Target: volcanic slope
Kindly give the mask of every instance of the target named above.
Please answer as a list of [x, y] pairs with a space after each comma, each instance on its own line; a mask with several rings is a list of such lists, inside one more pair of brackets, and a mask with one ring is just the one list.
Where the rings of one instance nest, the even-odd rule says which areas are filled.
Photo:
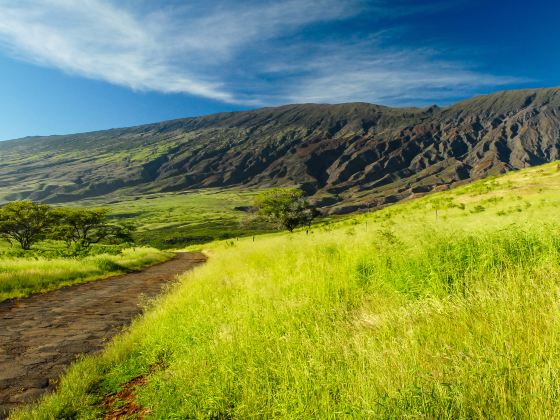
[[502, 92], [473, 98], [445, 108], [393, 108], [363, 103], [330, 105], [302, 104], [176, 120], [135, 127], [72, 135], [29, 138], [0, 142], [0, 201], [28, 198], [50, 202], [65, 202], [106, 195], [115, 192], [123, 195], [217, 187], [260, 188], [279, 185], [299, 185], [315, 198], [316, 203], [330, 212], [339, 213], [382, 205], [456, 184], [555, 160], [560, 158], [560, 88]]

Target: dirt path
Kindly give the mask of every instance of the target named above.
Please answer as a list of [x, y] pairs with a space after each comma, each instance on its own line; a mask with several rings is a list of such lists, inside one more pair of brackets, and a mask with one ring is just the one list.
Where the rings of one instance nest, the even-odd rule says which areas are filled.
[[68, 365], [80, 355], [100, 350], [109, 338], [120, 332], [141, 310], [138, 304], [142, 296], [153, 297], [159, 293], [164, 283], [174, 279], [180, 274], [205, 261], [204, 255], [197, 253], [180, 253], [173, 260], [151, 267], [139, 272], [62, 288], [55, 291], [26, 298], [0, 303], [0, 418], [4, 418], [11, 408], [33, 401], [54, 388], [58, 379]]

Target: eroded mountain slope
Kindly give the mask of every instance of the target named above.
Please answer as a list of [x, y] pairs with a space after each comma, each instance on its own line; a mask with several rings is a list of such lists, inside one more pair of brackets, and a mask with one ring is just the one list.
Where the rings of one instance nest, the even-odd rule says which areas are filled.
[[170, 121], [136, 127], [65, 136], [28, 138], [0, 143], [0, 200], [24, 198], [60, 202], [102, 195], [122, 189], [128, 192], [178, 191], [197, 188], [238, 186], [259, 187], [294, 184], [300, 185], [320, 203], [331, 211], [340, 212], [397, 201], [415, 194], [446, 188], [452, 184], [555, 160], [560, 158], [560, 89], [510, 91], [474, 98], [446, 108], [392, 108], [362, 103], [331, 105], [302, 104]]

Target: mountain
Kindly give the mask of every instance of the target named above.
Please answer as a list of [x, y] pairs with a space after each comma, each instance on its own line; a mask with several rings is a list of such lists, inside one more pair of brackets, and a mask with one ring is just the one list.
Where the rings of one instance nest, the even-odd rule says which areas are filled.
[[392, 108], [364, 103], [330, 105], [304, 104], [175, 120], [135, 127], [72, 135], [27, 138], [0, 142], [0, 201], [28, 198], [50, 202], [67, 202], [114, 192], [137, 193], [177, 191], [202, 188], [243, 186], [251, 188], [298, 184], [329, 212], [341, 213], [398, 201], [414, 195], [447, 188], [455, 184], [555, 160], [560, 158], [560, 88], [502, 92], [473, 98], [445, 108]]

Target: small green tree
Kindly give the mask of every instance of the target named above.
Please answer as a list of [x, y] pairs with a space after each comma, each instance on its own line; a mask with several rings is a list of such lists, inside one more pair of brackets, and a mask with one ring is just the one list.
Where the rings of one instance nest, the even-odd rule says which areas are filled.
[[276, 188], [264, 192], [258, 195], [255, 200], [255, 205], [258, 209], [257, 214], [265, 218], [269, 221], [287, 229], [290, 233], [297, 227], [303, 225], [310, 225], [312, 221], [318, 214], [317, 210], [315, 209], [304, 199], [302, 191], [296, 188]]
[[132, 227], [109, 223], [108, 218], [108, 210], [104, 209], [59, 208], [51, 211], [57, 221], [51, 232], [52, 239], [64, 240], [69, 247], [73, 245], [82, 249], [87, 249], [93, 244], [99, 243], [103, 241], [113, 243], [132, 242]]
[[0, 210], [0, 236], [4, 238], [11, 244], [15, 242], [19, 244], [23, 250], [29, 250], [34, 243], [44, 238], [52, 224], [52, 214], [49, 206], [45, 204], [36, 203], [26, 200], [21, 201], [14, 201], [3, 206]]

